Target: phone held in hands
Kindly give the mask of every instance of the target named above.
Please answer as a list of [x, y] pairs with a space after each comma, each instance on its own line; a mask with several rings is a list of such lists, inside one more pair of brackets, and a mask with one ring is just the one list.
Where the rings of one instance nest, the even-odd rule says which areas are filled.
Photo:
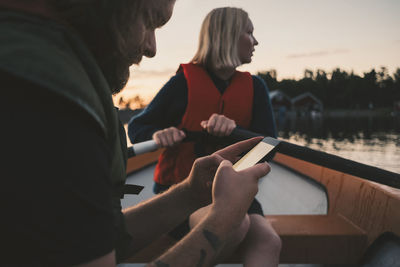
[[279, 145], [280, 141], [274, 138], [270, 137], [266, 137], [262, 140], [248, 152], [238, 161], [232, 166], [235, 171], [240, 171], [244, 169], [248, 168], [262, 161], [268, 161], [272, 159], [276, 150], [277, 146]]

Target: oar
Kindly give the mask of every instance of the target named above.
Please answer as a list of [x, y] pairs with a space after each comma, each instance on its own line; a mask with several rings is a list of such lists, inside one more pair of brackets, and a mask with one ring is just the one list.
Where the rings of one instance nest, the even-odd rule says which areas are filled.
[[[285, 141], [279, 140], [280, 143], [275, 152], [277, 152], [325, 167], [349, 174], [368, 180], [400, 189], [400, 174], [395, 173], [375, 167], [360, 163], [323, 152], [314, 150], [306, 147], [293, 144]], [[206, 137], [211, 140], [224, 142], [228, 141], [232, 143], [258, 136], [261, 135], [244, 129], [235, 128], [229, 136], [225, 137], [217, 137], [209, 135], [206, 131], [198, 132], [194, 132], [186, 131], [186, 137], [184, 141], [196, 141]], [[128, 156], [130, 157], [157, 150], [160, 147], [152, 140], [136, 144], [128, 148]]]
[[[325, 167], [362, 178], [368, 180], [400, 189], [400, 174], [392, 172], [375, 167], [350, 160], [324, 152], [297, 145], [281, 140], [280, 143], [276, 151], [283, 154], [290, 156], [312, 163]], [[242, 140], [257, 136], [258, 134], [245, 130], [236, 128], [233, 133], [234, 134], [228, 138], [234, 138], [234, 141]]]
[[[197, 141], [205, 137], [206, 137], [218, 140], [228, 140], [237, 141], [247, 139], [251, 137], [250, 135], [259, 136], [249, 131], [244, 132], [237, 128], [233, 130], [230, 136], [226, 137], [216, 137], [208, 134], [205, 131], [201, 132], [193, 132], [184, 130], [186, 137], [182, 142]], [[160, 148], [153, 139], [148, 141], [146, 141], [134, 144], [128, 148], [128, 158], [132, 157], [146, 153], [155, 151]]]

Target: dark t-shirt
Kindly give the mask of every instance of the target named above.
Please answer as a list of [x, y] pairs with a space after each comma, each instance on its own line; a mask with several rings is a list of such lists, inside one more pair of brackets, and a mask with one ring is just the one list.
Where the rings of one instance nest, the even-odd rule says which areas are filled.
[[115, 243], [111, 195], [109, 149], [100, 128], [86, 113], [70, 102], [49, 92], [45, 89], [0, 72], [1, 101], [0, 108], [1, 137], [0, 142], [2, 169], [0, 192], [1, 218], [0, 236], [2, 245], [1, 262], [9, 266], [15, 265], [44, 266], [64, 266], [86, 262], [111, 252]]

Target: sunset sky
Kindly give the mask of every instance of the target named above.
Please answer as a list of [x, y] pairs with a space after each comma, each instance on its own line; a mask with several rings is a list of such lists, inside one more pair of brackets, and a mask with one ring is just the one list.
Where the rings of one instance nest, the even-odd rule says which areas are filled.
[[157, 40], [157, 55], [151, 59], [145, 58], [139, 67], [131, 67], [131, 78], [125, 90], [121, 95], [127, 98], [139, 95], [147, 101], [153, 97], [162, 86], [175, 72], [179, 64], [187, 62], [192, 58], [197, 48], [199, 31], [202, 21], [208, 12], [214, 8], [226, 6], [241, 7], [248, 12], [255, 28], [254, 34], [259, 43], [254, 54], [253, 63], [242, 66], [239, 70], [247, 70], [254, 74], [260, 71], [277, 69], [278, 80], [285, 78], [297, 78], [302, 77], [305, 69], [317, 70], [322, 69], [328, 72], [337, 67], [361, 75], [373, 68], [378, 69], [382, 66], [388, 67], [390, 75], [400, 66], [400, 0], [337, 0], [333, 1], [323, 0], [177, 0], [172, 18], [167, 24], [156, 32]]

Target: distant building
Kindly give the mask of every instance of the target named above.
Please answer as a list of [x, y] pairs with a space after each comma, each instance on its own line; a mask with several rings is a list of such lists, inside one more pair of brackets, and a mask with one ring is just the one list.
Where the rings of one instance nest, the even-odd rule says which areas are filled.
[[280, 90], [274, 90], [269, 93], [269, 98], [270, 96], [272, 106], [275, 112], [283, 109], [286, 110], [290, 110], [292, 106], [292, 102], [290, 98]]
[[308, 92], [306, 92], [295, 97], [291, 100], [292, 102], [292, 106], [296, 111], [305, 112], [312, 112], [310, 111], [322, 112], [323, 110], [323, 103], [316, 97], [312, 94]]

